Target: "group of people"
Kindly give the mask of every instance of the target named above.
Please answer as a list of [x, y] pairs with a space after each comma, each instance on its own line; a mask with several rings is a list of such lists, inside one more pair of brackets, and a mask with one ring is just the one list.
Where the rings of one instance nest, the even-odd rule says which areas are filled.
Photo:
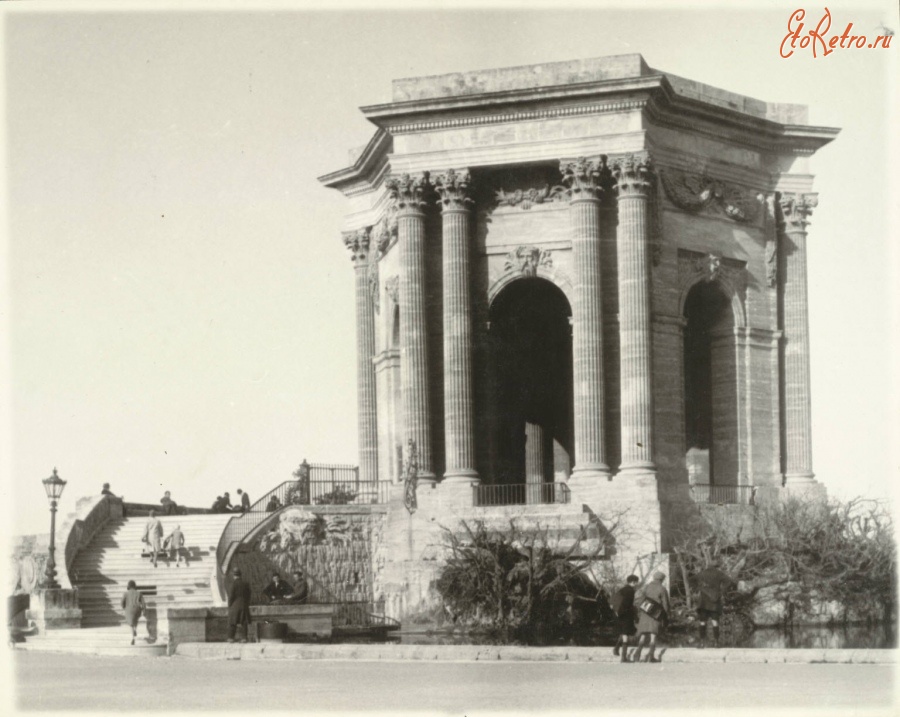
[[[655, 653], [658, 639], [667, 622], [671, 608], [669, 594], [664, 584], [666, 577], [664, 573], [655, 571], [650, 582], [640, 589], [636, 589], [641, 579], [634, 575], [628, 576], [625, 585], [613, 596], [612, 605], [617, 617], [618, 638], [612, 654], [620, 656], [621, 662], [660, 662]], [[708, 566], [696, 576], [698, 591], [697, 617], [699, 632], [699, 647], [704, 648], [706, 644], [708, 622], [712, 625], [714, 645], [719, 646], [719, 624], [723, 610], [724, 595], [734, 582], [731, 578], [715, 566]], [[634, 634], [638, 637], [633, 655], [629, 659], [628, 648]], [[644, 647], [648, 648], [647, 653], [641, 658]]]
[[141, 542], [147, 546], [154, 568], [158, 567], [158, 555], [162, 551], [168, 568], [171, 560], [176, 560], [176, 568], [184, 561], [186, 568], [188, 564], [188, 553], [185, 542], [185, 537], [180, 525], [175, 525], [169, 535], [164, 537], [164, 531], [161, 521], [151, 509]]
[[[244, 578], [240, 568], [235, 568], [232, 573], [233, 579], [228, 594], [228, 623], [227, 642], [234, 643], [239, 626], [244, 631], [240, 643], [246, 643], [249, 629], [250, 617], [251, 591], [249, 584]], [[273, 572], [269, 583], [264, 589], [262, 595], [268, 605], [294, 605], [306, 603], [309, 595], [309, 583], [302, 570], [298, 569], [292, 573], [293, 586], [282, 580], [280, 574]]]
[[211, 507], [213, 513], [232, 513], [230, 512], [247, 513], [250, 509], [251, 505], [250, 496], [239, 488], [236, 493], [240, 498], [240, 505], [232, 505], [229, 492], [225, 492], [222, 496], [217, 496]]

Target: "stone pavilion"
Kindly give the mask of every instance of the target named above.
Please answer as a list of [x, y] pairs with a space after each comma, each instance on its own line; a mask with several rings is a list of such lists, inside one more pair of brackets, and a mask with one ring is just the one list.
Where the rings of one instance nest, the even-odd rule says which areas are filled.
[[351, 153], [349, 166], [319, 179], [348, 198], [342, 235], [355, 271], [360, 470], [363, 480], [398, 481], [410, 438], [418, 448], [418, 506], [403, 542], [407, 567], [419, 559], [428, 521], [478, 514], [487, 505], [521, 513], [589, 507], [599, 514], [609, 505], [633, 506], [649, 536], [640, 551], [665, 552], [681, 506], [716, 491], [722, 502], [746, 503], [795, 491], [822, 492], [812, 466], [806, 250], [808, 225], [817, 201], [809, 166], [811, 155], [835, 138], [839, 130], [809, 125], [805, 106], [764, 102], [650, 68], [639, 54], [394, 80], [391, 101], [360, 110], [377, 129], [366, 147]]

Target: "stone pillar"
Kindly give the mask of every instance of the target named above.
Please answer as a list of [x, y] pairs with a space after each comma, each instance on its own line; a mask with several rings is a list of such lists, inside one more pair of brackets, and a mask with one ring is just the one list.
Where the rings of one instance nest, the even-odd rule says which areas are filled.
[[472, 309], [470, 282], [470, 250], [471, 216], [470, 177], [467, 171], [457, 172], [452, 169], [436, 178], [435, 186], [439, 194], [442, 211], [443, 255], [443, 301], [444, 413], [446, 466], [444, 482], [463, 482], [467, 485], [479, 481], [475, 463]]
[[427, 174], [414, 177], [405, 174], [397, 178], [390, 178], [386, 184], [398, 206], [398, 241], [400, 253], [400, 343], [401, 369], [406, 438], [415, 440], [418, 454], [418, 485], [435, 484], [432, 453], [428, 355], [427, 351], [426, 276], [425, 194], [429, 185]]
[[373, 361], [375, 346], [374, 306], [369, 284], [370, 256], [370, 231], [366, 228], [344, 235], [344, 243], [351, 252], [355, 273], [357, 364], [358, 437], [360, 470], [360, 481], [374, 481], [378, 480], [377, 414], [375, 374]]
[[542, 503], [541, 487], [544, 482], [544, 468], [546, 461], [545, 450], [547, 437], [543, 427], [537, 424], [526, 421], [525, 426], [525, 476], [526, 504], [537, 504]]
[[617, 162], [613, 168], [618, 190], [618, 255], [621, 409], [621, 455], [620, 474], [640, 475], [655, 474], [653, 458], [653, 420], [649, 267], [650, 258], [648, 197], [651, 185], [649, 161], [632, 155]]
[[784, 222], [784, 238], [783, 245], [785, 273], [783, 286], [784, 356], [784, 382], [786, 453], [785, 486], [815, 483], [812, 466], [810, 388], [808, 309], [806, 247], [808, 218], [817, 203], [816, 194], [782, 194], [780, 201]]
[[575, 465], [570, 482], [575, 489], [582, 489], [610, 477], [609, 468], [605, 461], [604, 436], [603, 342], [600, 248], [600, 215], [601, 175], [609, 172], [603, 157], [598, 160], [579, 159], [574, 162], [561, 162], [562, 180], [568, 190], [572, 236], [575, 304], [573, 308], [573, 381]]

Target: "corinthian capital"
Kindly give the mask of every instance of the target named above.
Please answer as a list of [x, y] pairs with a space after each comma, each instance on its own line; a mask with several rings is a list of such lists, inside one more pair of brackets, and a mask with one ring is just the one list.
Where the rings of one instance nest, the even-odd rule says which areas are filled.
[[571, 200], [586, 199], [600, 199], [608, 183], [609, 172], [606, 155], [602, 155], [598, 158], [589, 160], [583, 157], [573, 161], [561, 160], [560, 167], [563, 183]]
[[649, 193], [652, 181], [652, 170], [649, 158], [636, 155], [629, 155], [614, 162], [612, 172], [617, 183], [619, 197], [626, 196], [645, 195]]
[[390, 177], [385, 184], [397, 206], [399, 210], [410, 209], [422, 209], [425, 205], [425, 195], [430, 185], [428, 172], [415, 176], [405, 173], [397, 177]]
[[354, 263], [358, 265], [366, 264], [368, 260], [370, 243], [370, 233], [368, 228], [363, 228], [356, 231], [344, 233], [343, 238], [344, 243], [351, 253], [351, 258]]
[[452, 169], [436, 176], [434, 186], [439, 195], [439, 203], [443, 209], [466, 209], [474, 203], [471, 197], [470, 178], [470, 173], [466, 170], [458, 172]]
[[787, 231], [804, 231], [809, 223], [809, 217], [818, 202], [816, 194], [783, 193], [780, 197], [780, 204]]

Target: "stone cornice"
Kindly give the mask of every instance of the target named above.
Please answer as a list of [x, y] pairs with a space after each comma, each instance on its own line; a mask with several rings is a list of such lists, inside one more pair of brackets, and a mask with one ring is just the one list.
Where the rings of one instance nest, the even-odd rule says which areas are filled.
[[352, 166], [318, 177], [318, 181], [328, 187], [338, 189], [343, 192], [352, 191], [357, 194], [376, 185], [378, 176], [384, 173], [387, 162], [387, 154], [390, 150], [393, 142], [391, 135], [383, 129], [379, 129], [370, 140]]

